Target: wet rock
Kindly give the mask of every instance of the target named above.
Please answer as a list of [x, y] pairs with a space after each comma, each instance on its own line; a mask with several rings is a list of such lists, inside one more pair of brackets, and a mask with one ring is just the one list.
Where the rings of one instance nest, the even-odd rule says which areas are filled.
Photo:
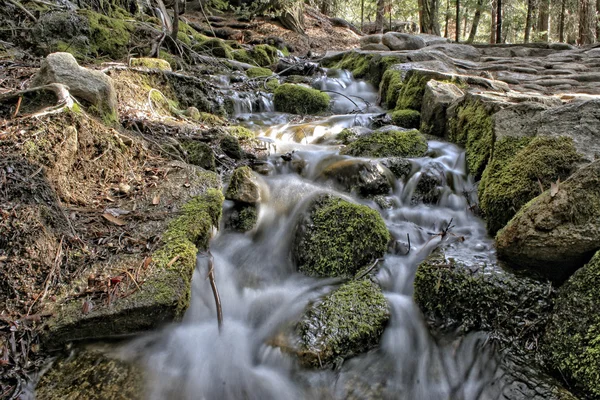
[[301, 85], [289, 84], [284, 84], [275, 89], [274, 100], [274, 104], [276, 111], [285, 112], [296, 114], [315, 114], [323, 112], [329, 108], [330, 98], [327, 94], [315, 89], [309, 88]]
[[127, 400], [144, 399], [144, 375], [141, 367], [113, 358], [109, 355], [98, 350], [82, 350], [70, 357], [59, 358], [41, 378], [35, 390], [36, 399], [44, 400], [63, 399], [99, 400], [104, 399]]
[[377, 212], [364, 205], [354, 204], [340, 198], [329, 195], [320, 195], [313, 199], [305, 213], [298, 222], [292, 247], [292, 257], [299, 271], [311, 276], [334, 277], [352, 277], [361, 269], [383, 255], [386, 249], [390, 236], [383, 220]]
[[112, 79], [102, 72], [80, 67], [74, 57], [69, 53], [52, 53], [42, 62], [41, 67], [32, 82], [32, 86], [40, 86], [53, 83], [60, 83], [68, 86], [72, 95], [93, 107], [92, 109], [103, 118], [105, 122], [113, 124], [118, 122], [117, 103], [117, 98]]
[[499, 230], [529, 201], [540, 194], [540, 185], [547, 188], [558, 180], [564, 181], [576, 170], [581, 158], [569, 137], [556, 138], [539, 136], [534, 138], [525, 137], [521, 138], [509, 137], [496, 140], [493, 155], [484, 173], [478, 189], [481, 209], [486, 217], [487, 229], [493, 235]]
[[342, 154], [350, 155], [356, 157], [370, 157], [374, 158], [389, 157], [420, 157], [424, 156], [427, 150], [427, 143], [424, 137], [416, 130], [403, 131], [395, 130], [380, 130], [374, 132], [367, 136], [362, 136], [342, 150]]
[[346, 145], [354, 141], [361, 136], [365, 136], [371, 133], [373, 131], [365, 127], [356, 126], [356, 127], [346, 128], [336, 135], [336, 140], [340, 141], [341, 143]]
[[494, 259], [481, 258], [465, 256], [457, 250], [440, 249], [435, 251], [425, 260], [418, 267], [414, 283], [414, 299], [431, 325], [447, 332], [458, 330], [461, 334], [473, 331], [485, 331], [502, 335], [504, 341], [525, 344], [528, 340], [540, 338], [553, 306], [554, 292], [550, 283], [519, 276], [505, 269]]
[[244, 157], [244, 153], [240, 145], [238, 138], [231, 135], [223, 135], [220, 140], [219, 145], [222, 151], [228, 156], [235, 160], [240, 160]]
[[296, 352], [300, 362], [303, 366], [313, 368], [326, 368], [337, 362], [340, 358], [345, 359], [364, 352], [377, 345], [389, 318], [389, 311], [387, 302], [379, 286], [367, 279], [352, 281], [343, 285], [323, 298], [310, 305], [298, 323], [296, 328], [300, 343]]
[[557, 371], [576, 387], [585, 393], [590, 398], [600, 398], [600, 387], [598, 377], [600, 361], [600, 345], [599, 339], [600, 315], [600, 252], [597, 252], [590, 262], [578, 271], [560, 288], [551, 320], [544, 335], [542, 348], [546, 359], [550, 362], [551, 368]]
[[410, 176], [413, 166], [410, 160], [404, 158], [398, 157], [392, 157], [388, 158], [380, 159], [380, 163], [390, 170], [394, 175], [397, 179], [406, 180]]
[[256, 225], [258, 214], [257, 205], [239, 204], [235, 204], [233, 208], [229, 210], [227, 215], [224, 217], [225, 221], [225, 228], [241, 232], [246, 232], [252, 230]]
[[404, 50], [417, 50], [422, 48], [427, 45], [424, 39], [418, 36], [404, 33], [392, 32], [387, 32], [382, 37], [381, 42], [390, 49], [395, 51]]
[[346, 159], [334, 163], [323, 170], [321, 179], [328, 179], [334, 181], [337, 186], [348, 192], [356, 192], [362, 196], [365, 196], [389, 193], [393, 185], [393, 180], [389, 173], [378, 162], [352, 159]]
[[450, 57], [456, 59], [478, 61], [481, 56], [481, 52], [473, 46], [462, 44], [450, 43], [445, 44], [438, 44], [432, 45], [427, 47], [424, 51], [438, 51], [443, 53]]
[[418, 129], [420, 125], [421, 119], [421, 115], [419, 111], [407, 109], [402, 109], [393, 112], [391, 116], [391, 122], [395, 125], [403, 128], [412, 129]]
[[421, 131], [425, 134], [430, 134], [441, 137], [446, 136], [446, 128], [447, 118], [446, 113], [448, 108], [451, 104], [459, 99], [465, 94], [455, 84], [429, 80], [426, 85], [421, 110]]
[[182, 142], [182, 147], [186, 150], [187, 154], [187, 158], [189, 163], [200, 167], [207, 170], [214, 171], [216, 167], [214, 153], [211, 147], [207, 144], [202, 142], [189, 140]]
[[437, 204], [443, 192], [446, 182], [445, 168], [440, 162], [432, 162], [428, 164], [420, 171], [418, 180], [413, 194], [411, 198], [411, 204], [417, 204], [421, 203], [428, 204]]
[[243, 203], [254, 204], [261, 202], [261, 191], [257, 176], [256, 177], [250, 167], [244, 166], [236, 169], [233, 174], [225, 194], [225, 199], [232, 200]]
[[534, 271], [554, 280], [560, 281], [565, 279], [589, 260], [592, 254], [600, 248], [600, 161], [595, 161], [578, 171], [564, 182], [559, 184], [557, 192], [548, 190], [529, 202], [519, 212], [496, 236], [496, 243], [499, 257], [522, 269]]
[[275, 71], [281, 76], [290, 76], [294, 75], [308, 77], [312, 76], [318, 72], [322, 71], [316, 63], [308, 61], [304, 61], [299, 59], [295, 59], [293, 63], [287, 60], [280, 60], [276, 66]]

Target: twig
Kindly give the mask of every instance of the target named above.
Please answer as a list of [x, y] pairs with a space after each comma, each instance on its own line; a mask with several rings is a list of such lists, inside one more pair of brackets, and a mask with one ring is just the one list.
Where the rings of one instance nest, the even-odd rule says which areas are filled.
[[409, 233], [407, 233], [408, 249], [407, 255], [409, 253], [410, 253], [411, 248], [411, 244], [410, 237]]
[[355, 281], [356, 280], [362, 279], [362, 278], [370, 273], [380, 261], [383, 261], [383, 258], [377, 258], [370, 267], [360, 275], [357, 277], [355, 277]]
[[14, 118], [18, 115], [22, 101], [23, 97], [21, 96], [19, 96], [16, 107], [16, 109], [12, 117], [13, 118]]
[[222, 308], [220, 299], [214, 276], [214, 258], [209, 250], [207, 253], [209, 257], [209, 267], [208, 276], [213, 293], [215, 301], [219, 331], [220, 333], [222, 330], [223, 319], [222, 312]]
[[28, 15], [34, 22], [38, 22], [38, 19], [28, 10], [19, 2], [16, 0], [7, 0], [7, 1], [20, 9]]
[[210, 22], [206, 14], [204, 9], [202, 0], [198, 0], [200, 7], [202, 13], [214, 37], [216, 38], [216, 35]]
[[359, 108], [358, 104], [355, 102], [348, 96], [336, 91], [328, 90], [322, 90], [322, 92], [331, 93], [337, 94], [343, 97], [344, 97], [350, 101], [358, 108]]

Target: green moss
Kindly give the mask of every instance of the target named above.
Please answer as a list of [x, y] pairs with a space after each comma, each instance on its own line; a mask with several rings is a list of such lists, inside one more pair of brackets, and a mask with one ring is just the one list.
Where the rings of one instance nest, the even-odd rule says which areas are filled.
[[546, 137], [534, 138], [505, 138], [495, 144], [493, 156], [483, 175], [479, 188], [480, 206], [486, 217], [488, 230], [492, 235], [507, 224], [521, 207], [540, 194], [540, 182], [545, 189], [558, 179], [563, 181], [576, 169], [576, 165], [581, 159], [574, 146], [571, 138], [565, 137], [556, 138]]
[[244, 153], [240, 145], [238, 138], [231, 135], [226, 135], [221, 138], [219, 145], [222, 151], [228, 156], [236, 160], [240, 160], [244, 157]]
[[242, 232], [246, 232], [252, 230], [255, 226], [258, 218], [257, 209], [255, 205], [244, 205], [235, 208], [232, 212], [228, 224], [230, 228], [236, 231]]
[[194, 45], [201, 44], [211, 39], [198, 32], [193, 28], [189, 25], [179, 20], [179, 26], [178, 39], [189, 45]]
[[361, 54], [357, 52], [347, 52], [344, 56], [334, 67], [340, 69], [349, 70], [356, 79], [368, 79], [368, 75], [370, 70], [370, 66], [369, 65], [370, 61], [373, 56], [372, 54]]
[[266, 67], [272, 65], [278, 61], [278, 51], [275, 47], [265, 44], [254, 46], [254, 48], [250, 52], [251, 57], [256, 64], [261, 67]]
[[235, 169], [234, 173], [232, 175], [225, 195], [226, 199], [242, 203], [255, 204], [259, 202], [261, 197], [259, 186], [253, 172], [249, 166], [243, 166]]
[[171, 67], [169, 63], [165, 60], [154, 58], [130, 58], [130, 67], [141, 67], [153, 69], [163, 70], [170, 71]]
[[382, 101], [386, 104], [383, 104], [389, 109], [395, 108], [402, 85], [402, 72], [397, 70], [388, 70], [384, 72], [380, 87], [381, 97]]
[[395, 110], [411, 109], [420, 111], [421, 109], [423, 97], [427, 82], [432, 78], [425, 76], [423, 76], [413, 71], [411, 71], [407, 80], [404, 81], [401, 86], [395, 108]]
[[213, 125], [220, 126], [225, 124], [225, 120], [222, 118], [216, 115], [210, 113], [204, 112], [200, 112], [200, 114], [199, 121], [205, 123], [209, 125]]
[[231, 47], [224, 41], [219, 39], [210, 39], [193, 46], [193, 49], [201, 53], [206, 51], [215, 57], [229, 59], [233, 59], [233, 51]]
[[174, 71], [177, 67], [177, 60], [174, 56], [167, 52], [163, 50], [159, 50], [159, 58], [168, 62]]
[[494, 139], [493, 133], [492, 110], [484, 103], [474, 100], [464, 102], [457, 107], [455, 116], [451, 118], [448, 125], [449, 129], [449, 140], [462, 146], [466, 149], [466, 155], [468, 170], [474, 176], [476, 180], [480, 178], [484, 170], [491, 155]]
[[299, 270], [307, 275], [329, 277], [351, 277], [358, 271], [376, 258], [381, 257], [386, 250], [390, 235], [381, 216], [374, 210], [366, 206], [354, 204], [336, 197], [324, 195], [314, 200], [307, 215], [299, 224], [294, 242], [294, 259]]
[[330, 99], [329, 95], [318, 90], [300, 85], [288, 84], [282, 84], [275, 91], [274, 101], [275, 109], [281, 112], [286, 112], [296, 114], [316, 114], [324, 112], [329, 108]]
[[136, 29], [131, 23], [121, 18], [112, 18], [95, 12], [90, 10], [80, 10], [79, 13], [88, 17], [90, 28], [90, 47], [91, 53], [98, 57], [106, 56], [111, 59], [116, 60], [127, 56], [128, 47], [131, 41], [131, 34]]
[[420, 125], [421, 116], [419, 111], [407, 109], [402, 110], [397, 110], [392, 113], [392, 123], [397, 126], [410, 129], [418, 129]]
[[597, 252], [590, 262], [574, 274], [560, 289], [551, 321], [548, 325], [542, 347], [544, 354], [551, 365], [558, 373], [591, 398], [600, 399], [600, 259], [600, 252]]
[[254, 68], [249, 68], [246, 72], [246, 73], [249, 78], [264, 77], [268, 77], [272, 75], [273, 75], [273, 73], [270, 69], [266, 68], [258, 67], [252, 67]]
[[387, 302], [380, 288], [368, 279], [364, 279], [344, 284], [315, 304], [310, 305], [296, 327], [296, 331], [300, 339], [300, 347], [298, 355], [303, 366], [315, 368], [325, 368], [334, 363], [339, 357], [347, 358], [369, 350], [377, 345], [389, 318], [389, 310]]
[[371, 157], [375, 158], [390, 157], [420, 157], [424, 156], [428, 148], [427, 141], [417, 130], [403, 131], [390, 130], [388, 131], [376, 131], [367, 136], [361, 136], [355, 141], [349, 144], [341, 153], [358, 157]]
[[216, 167], [215, 163], [215, 159], [213, 151], [208, 144], [197, 141], [192, 140], [182, 141], [182, 147], [186, 150], [188, 162], [191, 164], [199, 166], [204, 169], [214, 171]]
[[249, 64], [253, 63], [253, 59], [246, 49], [241, 49], [232, 52], [233, 59], [239, 62], [247, 63]]
[[351, 129], [347, 128], [346, 128], [336, 135], [336, 140], [340, 141], [343, 144], [347, 145], [355, 139], [356, 139], [356, 132]]
[[276, 78], [271, 78], [273, 79], [268, 79], [265, 86], [269, 92], [274, 92], [280, 85], [280, 83], [278, 79]]
[[247, 142], [253, 140], [255, 137], [254, 133], [248, 129], [242, 126], [231, 126], [227, 128], [227, 129], [230, 134], [235, 137], [241, 142]]

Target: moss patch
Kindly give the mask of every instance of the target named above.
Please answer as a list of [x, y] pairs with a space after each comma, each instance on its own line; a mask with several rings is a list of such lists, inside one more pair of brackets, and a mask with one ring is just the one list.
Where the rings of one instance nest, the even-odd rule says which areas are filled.
[[170, 63], [166, 60], [154, 58], [131, 58], [130, 61], [130, 67], [140, 67], [154, 69], [169, 71], [172, 69]]
[[131, 40], [131, 33], [134, 32], [134, 27], [130, 22], [126, 21], [122, 18], [112, 18], [95, 12], [90, 10], [80, 10], [79, 13], [87, 17], [89, 21], [90, 31], [90, 47], [91, 53], [97, 57], [105, 56], [114, 60], [121, 59], [127, 55], [127, 50]]
[[426, 152], [428, 147], [426, 139], [417, 130], [403, 131], [390, 130], [386, 131], [377, 131], [367, 136], [360, 137], [345, 148], [342, 153], [357, 157], [371, 157], [375, 158], [390, 157], [422, 157]]
[[344, 284], [318, 302], [309, 307], [298, 324], [296, 330], [300, 338], [300, 346], [298, 353], [301, 364], [306, 367], [319, 368], [329, 367], [338, 357], [347, 358], [369, 350], [377, 345], [389, 318], [389, 310], [387, 302], [380, 288], [368, 279], [364, 279]]
[[382, 256], [386, 250], [390, 235], [381, 216], [374, 210], [366, 206], [354, 204], [330, 195], [323, 195], [316, 198], [312, 203], [304, 218], [299, 222], [293, 246], [293, 257], [299, 270], [307, 275], [329, 277], [350, 277], [373, 260]]
[[330, 99], [329, 95], [318, 90], [300, 85], [288, 84], [282, 84], [275, 90], [274, 103], [276, 111], [298, 114], [317, 114], [326, 111], [329, 107]]
[[587, 265], [576, 272], [560, 289], [553, 315], [545, 334], [542, 348], [546, 357], [554, 369], [586, 394], [589, 398], [600, 399], [600, 252], [598, 252]]
[[249, 68], [246, 72], [246, 73], [249, 78], [264, 77], [268, 77], [272, 75], [273, 75], [273, 73], [270, 69], [261, 67], [252, 67], [254, 68]]
[[246, 232], [251, 230], [255, 227], [258, 217], [257, 209], [255, 205], [236, 205], [231, 212], [228, 219], [226, 223], [226, 227], [233, 230], [241, 232]]
[[419, 111], [407, 109], [397, 110], [392, 113], [392, 123], [397, 126], [410, 129], [418, 129], [420, 125], [421, 116]]
[[423, 97], [427, 82], [432, 78], [421, 75], [416, 72], [412, 71], [409, 74], [408, 79], [403, 82], [400, 89], [395, 107], [395, 110], [411, 109], [420, 111], [421, 109]]
[[233, 126], [227, 127], [227, 131], [233, 136], [237, 138], [240, 142], [247, 142], [252, 141], [255, 137], [254, 133], [247, 128], [237, 125]]
[[483, 103], [476, 100], [470, 100], [462, 103], [456, 108], [454, 117], [450, 119], [448, 128], [449, 140], [462, 146], [466, 149], [466, 157], [469, 173], [473, 174], [476, 179], [480, 179], [483, 172], [491, 155], [494, 140], [493, 131], [492, 110]]
[[188, 162], [191, 164], [199, 166], [207, 170], [214, 171], [216, 167], [215, 163], [215, 159], [213, 151], [208, 144], [197, 141], [190, 140], [182, 142], [182, 147], [186, 150]]
[[250, 51], [250, 56], [257, 65], [261, 67], [266, 67], [271, 65], [277, 62], [278, 58], [278, 51], [275, 47], [265, 44], [254, 46], [254, 48]]
[[397, 70], [391, 70], [391, 69], [384, 72], [382, 80], [380, 87], [380, 96], [385, 106], [389, 109], [394, 109], [396, 105], [400, 91], [402, 87], [402, 72]]
[[530, 200], [540, 194], [540, 182], [545, 189], [558, 179], [563, 181], [573, 172], [581, 158], [576, 151], [571, 138], [563, 137], [559, 138], [541, 137], [534, 138], [505, 138], [495, 144], [493, 156], [483, 175], [479, 189], [480, 206], [486, 217], [488, 231], [493, 234], [503, 227], [517, 212], [524, 205]]

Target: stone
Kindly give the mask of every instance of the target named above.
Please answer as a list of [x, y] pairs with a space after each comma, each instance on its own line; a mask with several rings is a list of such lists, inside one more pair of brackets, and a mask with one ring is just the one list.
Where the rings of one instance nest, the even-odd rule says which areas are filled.
[[423, 51], [427, 52], [432, 51], [437, 51], [441, 52], [454, 59], [477, 61], [481, 58], [481, 53], [478, 49], [470, 45], [451, 43], [445, 44], [437, 44], [429, 46]]
[[249, 204], [255, 204], [261, 202], [261, 190], [258, 178], [249, 167], [245, 166], [236, 169], [233, 173], [225, 194], [226, 199]]
[[258, 217], [258, 210], [256, 205], [240, 204], [235, 204], [226, 214], [224, 217], [225, 223], [225, 228], [240, 232], [246, 232], [252, 230], [256, 225]]
[[366, 45], [371, 44], [381, 44], [382, 42], [382, 34], [371, 34], [373, 35], [368, 35], [361, 37], [359, 41], [360, 43], [361, 48]]
[[535, 272], [558, 282], [563, 281], [579, 268], [583, 266], [600, 247], [600, 159], [580, 169], [564, 182], [559, 183], [558, 191], [554, 194], [547, 190], [524, 206], [503, 229], [499, 231], [496, 237], [497, 255], [517, 268]]
[[330, 293], [323, 298], [309, 305], [297, 325], [296, 330], [299, 340], [299, 347], [295, 350], [301, 364], [305, 367], [321, 369], [329, 367], [340, 358], [345, 359], [364, 352], [377, 346], [390, 315], [387, 302], [380, 287], [368, 279], [362, 279], [343, 284], [336, 290]]
[[397, 157], [392, 157], [388, 158], [380, 159], [380, 163], [390, 170], [394, 175], [398, 179], [405, 181], [411, 174], [413, 167], [411, 161], [405, 158]]
[[391, 32], [387, 32], [382, 37], [381, 42], [390, 49], [395, 51], [404, 50], [417, 50], [422, 48], [426, 46], [426, 41], [418, 36], [405, 33]]
[[353, 277], [360, 270], [366, 267], [384, 254], [390, 239], [390, 235], [380, 214], [367, 206], [355, 204], [331, 195], [319, 195], [309, 203], [308, 208], [299, 219], [296, 226], [292, 247], [292, 257], [299, 271], [309, 276], [326, 277]]
[[290, 84], [287, 83], [280, 86], [275, 90], [274, 99], [274, 104], [276, 111], [285, 112], [296, 114], [315, 114], [324, 112], [329, 108], [330, 98], [328, 94], [302, 85]]
[[376, 44], [368, 44], [361, 46], [362, 51], [363, 50], [378, 51], [390, 51], [390, 48], [383, 44], [378, 43]]
[[166, 60], [155, 58], [131, 58], [128, 64], [132, 67], [138, 67], [151, 69], [155, 69], [165, 71], [172, 71], [171, 65]]
[[355, 192], [362, 196], [369, 196], [381, 194], [388, 194], [393, 186], [393, 175], [378, 163], [371, 160], [345, 159], [334, 163], [325, 168], [322, 172], [320, 179], [329, 180], [333, 181], [337, 187], [348, 192]]
[[452, 83], [447, 83], [434, 80], [429, 80], [426, 85], [421, 108], [421, 132], [425, 134], [430, 134], [441, 137], [445, 137], [446, 133], [446, 126], [447, 120], [446, 113], [449, 106], [454, 102], [459, 100], [464, 94], [462, 90]]
[[71, 94], [75, 97], [91, 107], [104, 121], [110, 124], [118, 123], [117, 96], [111, 78], [102, 72], [80, 67], [74, 57], [69, 53], [60, 52], [50, 54], [42, 61], [41, 68], [32, 80], [32, 86], [40, 86], [53, 83], [59, 83], [68, 86]]
[[362, 136], [348, 145], [341, 153], [357, 157], [370, 157], [374, 158], [389, 157], [420, 157], [424, 156], [428, 148], [426, 139], [416, 130], [399, 130], [395, 127], [394, 129], [386, 130], [381, 129], [372, 133], [367, 136]]
[[440, 162], [429, 162], [419, 173], [418, 180], [414, 191], [411, 198], [411, 204], [417, 204], [421, 203], [426, 204], [437, 204], [440, 199], [446, 184], [445, 168]]

